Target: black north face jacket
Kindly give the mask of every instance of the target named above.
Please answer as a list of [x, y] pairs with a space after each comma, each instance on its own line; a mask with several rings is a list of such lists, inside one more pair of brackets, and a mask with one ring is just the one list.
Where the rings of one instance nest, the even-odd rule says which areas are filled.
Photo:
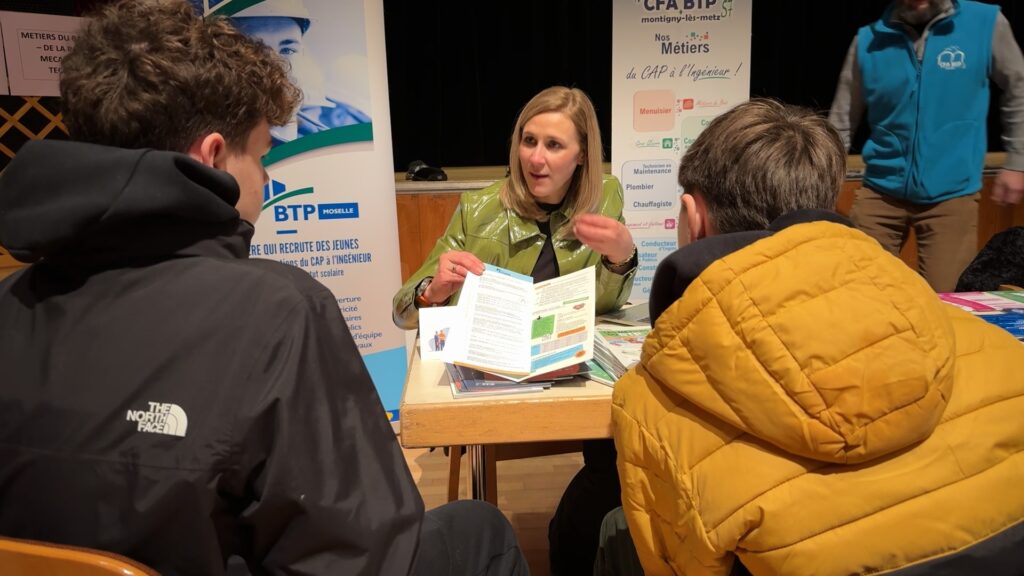
[[359, 353], [331, 293], [298, 268], [247, 257], [252, 229], [233, 208], [239, 191], [233, 178], [179, 154], [146, 150], [125, 150], [71, 142], [35, 142], [25, 145], [0, 180], [0, 242], [19, 259], [36, 263], [0, 282], [0, 535], [107, 549], [134, 558], [166, 574], [221, 574], [229, 555], [242, 556], [254, 574], [407, 574], [418, 544], [423, 505]]

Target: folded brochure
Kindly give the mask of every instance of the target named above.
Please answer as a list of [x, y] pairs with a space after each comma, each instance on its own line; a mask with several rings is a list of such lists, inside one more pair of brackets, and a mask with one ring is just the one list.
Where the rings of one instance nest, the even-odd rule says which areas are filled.
[[[429, 353], [448, 363], [481, 370], [517, 381], [584, 362], [593, 357], [595, 273], [593, 267], [535, 284], [530, 277], [488, 264], [482, 275], [468, 274], [455, 310], [420, 309], [421, 349], [432, 348]], [[433, 325], [436, 318], [443, 318], [444, 325]]]

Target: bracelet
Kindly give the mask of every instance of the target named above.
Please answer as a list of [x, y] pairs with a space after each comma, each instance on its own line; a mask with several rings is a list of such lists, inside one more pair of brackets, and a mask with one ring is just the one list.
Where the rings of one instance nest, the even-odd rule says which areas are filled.
[[423, 294], [418, 294], [415, 298], [415, 307], [418, 308], [428, 307], [432, 307], [434, 305], [427, 301], [427, 300]]
[[602, 259], [606, 266], [610, 268], [620, 268], [634, 261], [638, 254], [636, 245], [634, 244], [631, 254], [625, 259], [619, 262], [611, 262], [606, 256], [602, 256]]
[[426, 289], [432, 281], [433, 277], [426, 277], [418, 283], [415, 289], [415, 295], [414, 304], [416, 308], [429, 307], [433, 307], [437, 305], [428, 301], [425, 296]]

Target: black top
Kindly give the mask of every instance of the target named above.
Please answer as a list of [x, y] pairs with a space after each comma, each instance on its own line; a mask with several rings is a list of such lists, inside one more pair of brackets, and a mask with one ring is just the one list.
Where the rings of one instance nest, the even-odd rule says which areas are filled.
[[[552, 241], [552, 234], [550, 228], [550, 220], [546, 220], [537, 222], [540, 232], [545, 235], [545, 240], [534, 268], [531, 273], [535, 283], [558, 277], [560, 273]], [[562, 203], [554, 204], [548, 204], [537, 202], [537, 205], [549, 215], [561, 208]]]

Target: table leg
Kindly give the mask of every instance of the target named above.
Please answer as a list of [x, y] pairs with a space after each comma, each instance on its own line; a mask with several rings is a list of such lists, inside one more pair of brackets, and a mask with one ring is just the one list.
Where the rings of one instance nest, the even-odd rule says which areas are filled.
[[471, 498], [479, 500], [486, 500], [486, 468], [484, 460], [484, 447], [481, 445], [469, 445], [467, 448], [470, 466], [471, 478]]

